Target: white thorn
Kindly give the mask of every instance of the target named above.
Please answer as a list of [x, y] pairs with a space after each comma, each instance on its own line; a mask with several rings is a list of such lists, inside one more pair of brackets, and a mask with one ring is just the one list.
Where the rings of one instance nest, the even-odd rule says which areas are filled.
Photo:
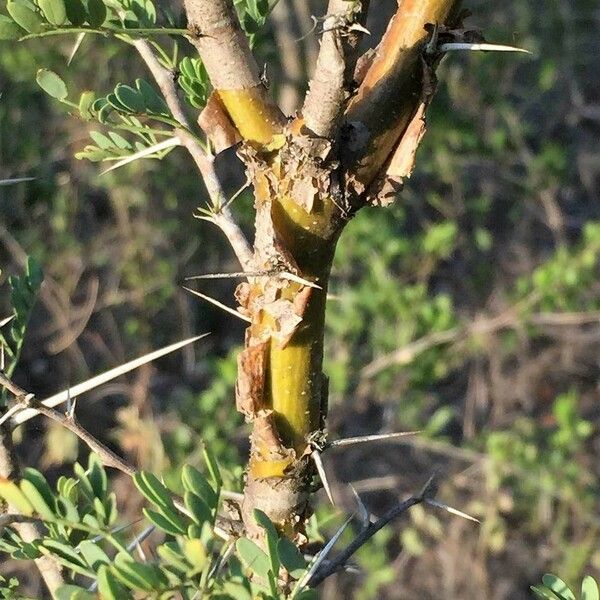
[[362, 529], [366, 529], [370, 523], [370, 515], [368, 510], [357, 492], [354, 487], [350, 483], [350, 487], [352, 491], [359, 509], [359, 515], [361, 519], [361, 525]]
[[179, 137], [175, 136], [158, 143], [128, 156], [116, 162], [110, 167], [101, 172], [100, 175], [103, 175], [137, 160], [154, 154], [163, 150], [173, 147], [181, 145], [181, 141]]
[[[143, 365], [184, 347], [210, 334], [203, 334], [203, 335], [192, 337], [152, 352], [119, 366], [109, 370], [90, 379], [58, 393], [48, 398], [44, 399], [41, 403], [49, 407], [54, 407], [67, 401], [70, 396], [78, 396], [92, 390], [105, 383], [119, 376], [129, 372]], [[37, 415], [39, 413], [33, 408], [27, 408], [19, 413], [14, 420], [15, 425], [19, 425]]]
[[322, 460], [320, 452], [315, 448], [312, 449], [311, 456], [317, 469], [320, 478], [327, 495], [332, 505], [335, 506], [335, 504], [332, 493], [326, 474]]
[[4, 318], [5, 319], [0, 320], [0, 328], [4, 326], [14, 319], [17, 316], [14, 314], [8, 317]]
[[0, 180], [0, 186], [5, 186], [19, 183], [24, 182], [32, 181], [36, 179], [37, 178], [31, 177], [22, 177], [20, 178], [4, 179]]
[[77, 37], [73, 47], [68, 58], [67, 62], [67, 66], [71, 66], [70, 65], [83, 40], [85, 36], [85, 33], [80, 33]]
[[487, 43], [473, 43], [451, 42], [449, 43], [445, 43], [438, 46], [438, 50], [443, 52], [452, 51], [488, 51], [511, 52], [517, 52], [531, 54], [531, 52], [525, 49], [512, 46]]
[[186, 287], [182, 286], [185, 290], [209, 302], [227, 312], [249, 323], [252, 322], [250, 318], [246, 316], [226, 305], [211, 297]]
[[482, 522], [480, 520], [454, 508], [440, 502], [436, 500], [429, 498], [425, 498], [424, 502], [430, 505], [444, 510], [452, 514], [473, 522], [480, 523]]
[[331, 447], [352, 445], [362, 443], [385, 440], [394, 439], [418, 434], [421, 431], [412, 431], [408, 432], [401, 432], [382, 434], [377, 434], [340, 439], [330, 442], [329, 446]]
[[292, 597], [296, 597], [294, 596], [305, 587], [321, 564], [326, 558], [331, 550], [355, 515], [351, 515], [336, 532], [330, 540], [316, 556], [311, 565], [309, 570], [305, 574], [298, 582], [292, 593]]

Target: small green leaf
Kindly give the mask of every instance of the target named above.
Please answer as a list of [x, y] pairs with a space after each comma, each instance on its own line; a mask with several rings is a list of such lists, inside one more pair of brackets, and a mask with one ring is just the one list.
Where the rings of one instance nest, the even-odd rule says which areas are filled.
[[52, 539], [45, 539], [42, 544], [44, 548], [48, 549], [55, 557], [63, 559], [67, 563], [76, 567], [87, 568], [86, 564], [82, 557], [68, 544]]
[[47, 503], [43, 496], [32, 482], [25, 479], [20, 482], [20, 489], [34, 509], [36, 513], [46, 520], [52, 521], [56, 520], [56, 516], [52, 508], [53, 504]]
[[205, 476], [196, 469], [189, 465], [184, 465], [181, 476], [183, 485], [186, 491], [188, 491], [203, 499], [209, 507], [215, 509], [218, 501], [218, 495], [208, 481]]
[[89, 566], [96, 571], [103, 565], [109, 564], [110, 560], [107, 555], [97, 543], [90, 540], [85, 540], [80, 543], [78, 547], [81, 554]]
[[84, 589], [74, 585], [62, 585], [56, 592], [56, 600], [95, 600], [96, 596], [93, 594], [88, 592]]
[[246, 538], [239, 538], [236, 543], [236, 548], [239, 556], [243, 563], [254, 573], [258, 576], [266, 580], [270, 571], [270, 560], [266, 553], [252, 541]]
[[14, 20], [7, 16], [0, 13], [0, 40], [16, 40], [23, 36], [25, 32], [21, 27], [14, 22]]
[[183, 574], [187, 573], [189, 566], [182, 555], [179, 548], [178, 544], [170, 542], [166, 542], [157, 548], [158, 555], [167, 563]]
[[102, 0], [84, 0], [86, 5], [87, 19], [88, 22], [91, 27], [97, 28], [103, 25], [107, 16], [107, 10], [106, 6]]
[[538, 586], [530, 586], [530, 588], [534, 593], [538, 599], [543, 600], [558, 600], [556, 595], [546, 588], [542, 588]]
[[78, 511], [76, 507], [73, 502], [66, 498], [60, 497], [56, 500], [58, 512], [65, 521], [72, 523], [79, 523], [80, 519]]
[[193, 519], [199, 526], [206, 522], [212, 522], [212, 513], [209, 507], [203, 499], [190, 492], [185, 492], [184, 497], [185, 506], [190, 510]]
[[108, 479], [104, 467], [96, 454], [93, 453], [89, 455], [88, 466], [88, 477], [94, 493], [97, 498], [104, 499], [108, 489]]
[[542, 582], [553, 592], [562, 600], [576, 600], [575, 596], [563, 580], [556, 576], [552, 574], [545, 574], [542, 578]]
[[65, 3], [61, 0], [38, 0], [38, 4], [45, 18], [51, 24], [57, 26], [64, 24], [67, 18]]
[[597, 583], [591, 576], [587, 576], [583, 578], [582, 587], [582, 595], [581, 600], [600, 600], [600, 595]]
[[184, 534], [186, 530], [181, 521], [177, 522], [177, 521], [174, 522], [167, 518], [162, 514], [152, 510], [144, 508], [143, 513], [146, 517], [146, 518], [163, 531], [172, 535], [180, 535]]
[[68, 92], [64, 81], [55, 73], [47, 69], [39, 69], [36, 75], [36, 80], [39, 86], [49, 95], [59, 100], [63, 100], [67, 98]]
[[134, 481], [140, 492], [151, 502], [162, 509], [175, 512], [175, 509], [171, 495], [169, 491], [152, 473], [141, 471], [135, 474]]
[[33, 514], [33, 508], [31, 504], [23, 493], [15, 483], [7, 479], [2, 478], [0, 481], [0, 498], [2, 498], [10, 505], [11, 505], [23, 515], [30, 516]]
[[134, 561], [127, 554], [119, 553], [115, 559], [113, 567], [115, 575], [126, 585], [132, 589], [138, 589], [155, 592], [159, 591], [168, 584], [166, 577], [158, 567], [148, 564], [141, 564]]
[[277, 550], [280, 562], [293, 578], [298, 579], [302, 576], [306, 569], [307, 565], [306, 561], [295, 544], [286, 538], [282, 538], [278, 541]]
[[92, 130], [90, 132], [90, 136], [95, 143], [97, 144], [98, 148], [105, 150], [111, 148], [113, 144], [112, 144], [110, 139], [106, 136], [98, 131]]
[[120, 84], [115, 87], [114, 94], [121, 105], [123, 106], [131, 112], [136, 113], [143, 113], [147, 112], [144, 98], [141, 93], [129, 86], [124, 84]]
[[82, 0], [64, 0], [67, 18], [71, 24], [77, 27], [84, 24], [87, 16], [85, 7]]
[[39, 33], [43, 28], [44, 23], [42, 17], [34, 10], [24, 3], [15, 1], [9, 1], [7, 4], [7, 9], [9, 14], [17, 25], [21, 27], [29, 33]]
[[128, 600], [132, 598], [132, 596], [129, 591], [124, 588], [116, 579], [114, 575], [109, 570], [105, 565], [98, 568], [97, 578], [99, 595], [102, 600]]
[[149, 112], [157, 114], [162, 114], [164, 115], [169, 114], [169, 110], [164, 100], [148, 82], [142, 79], [136, 79], [136, 87], [143, 97], [144, 103]]
[[277, 545], [279, 540], [279, 536], [274, 525], [265, 513], [259, 509], [255, 509], [253, 514], [256, 521], [265, 530], [267, 539], [267, 545], [271, 567], [271, 573], [279, 573], [280, 562], [278, 556]]
[[183, 551], [188, 562], [196, 569], [203, 569], [209, 559], [209, 554], [208, 554], [205, 546], [200, 539], [185, 539], [183, 542]]
[[86, 91], [81, 94], [79, 103], [79, 107], [80, 115], [83, 119], [87, 120], [91, 120], [93, 118], [92, 109], [92, 105], [94, 104], [96, 97], [94, 91]]
[[34, 294], [38, 291], [42, 283], [44, 278], [42, 269], [40, 265], [34, 257], [28, 256], [27, 260], [26, 269], [26, 277], [28, 286], [30, 291]]
[[203, 445], [203, 453], [206, 464], [213, 481], [214, 486], [219, 491], [223, 483], [218, 464], [212, 452], [208, 446]]

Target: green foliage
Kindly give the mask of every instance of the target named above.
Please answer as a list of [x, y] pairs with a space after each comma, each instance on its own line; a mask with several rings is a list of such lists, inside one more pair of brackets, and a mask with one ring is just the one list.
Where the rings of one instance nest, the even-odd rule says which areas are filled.
[[599, 600], [600, 596], [599, 588], [597, 583], [592, 576], [587, 576], [583, 579], [580, 598], [577, 599], [575, 593], [569, 588], [565, 582], [555, 575], [549, 574], [545, 574], [542, 579], [543, 586], [532, 586], [531, 588], [537, 598], [544, 600]]
[[[59, 597], [96, 597], [74, 583], [77, 576], [83, 576], [95, 583], [102, 598], [124, 600], [142, 592], [153, 598], [180, 596], [189, 600], [199, 591], [204, 598], [226, 600], [246, 597], [268, 599], [303, 598], [307, 595], [299, 589], [292, 593], [280, 577], [282, 568], [294, 582], [306, 575], [307, 563], [294, 544], [280, 536], [265, 514], [257, 511], [256, 520], [266, 531], [269, 550], [265, 552], [249, 539], [239, 538], [235, 545], [239, 559], [230, 556], [232, 541], [223, 541], [217, 533], [222, 481], [221, 470], [208, 448], [204, 453], [207, 475], [188, 465], [181, 470], [181, 482], [185, 491], [183, 506], [163, 483], [150, 473], [142, 471], [133, 477], [137, 489], [153, 508], [143, 508], [144, 517], [161, 532], [162, 538], [156, 548], [157, 559], [151, 562], [136, 560], [134, 555], [138, 542], [126, 543], [125, 537], [131, 525], [117, 526], [119, 516], [114, 493], [110, 491], [106, 474], [97, 457], [91, 454], [86, 470], [76, 463], [73, 477], [61, 476], [53, 490], [42, 474], [34, 469], [26, 469], [20, 482], [0, 481], [0, 498], [23, 515], [43, 521], [44, 531], [41, 538], [26, 543], [12, 526], [6, 526], [0, 539], [0, 551], [18, 560], [31, 560], [50, 553], [65, 569], [73, 581], [60, 588]], [[19, 582], [11, 579], [4, 591], [14, 589]]]
[[179, 72], [178, 83], [184, 92], [187, 101], [194, 107], [200, 109], [204, 108], [208, 98], [210, 85], [207, 73], [201, 60], [197, 58], [184, 57], [179, 64]]
[[[146, 35], [157, 32], [154, 28], [157, 17], [155, 4], [150, 0], [39, 0], [35, 3], [25, 0], [9, 0], [7, 7], [8, 16], [3, 14], [0, 25], [0, 39], [15, 39], [84, 32], [107, 34]], [[170, 33], [184, 34], [185, 30], [168, 29]]]
[[11, 303], [14, 313], [14, 317], [10, 322], [9, 329], [10, 333], [8, 339], [0, 330], [0, 344], [7, 359], [4, 370], [8, 378], [12, 375], [19, 361], [31, 312], [43, 280], [43, 272], [38, 262], [32, 257], [28, 257], [24, 276], [10, 276], [9, 283], [11, 294]]

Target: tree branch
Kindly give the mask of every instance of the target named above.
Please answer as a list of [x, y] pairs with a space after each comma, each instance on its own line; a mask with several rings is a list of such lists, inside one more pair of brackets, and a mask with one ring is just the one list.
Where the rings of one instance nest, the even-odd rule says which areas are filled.
[[345, 0], [330, 0], [324, 22], [322, 40], [313, 78], [312, 78], [302, 111], [305, 125], [318, 136], [332, 139], [336, 134], [340, 120], [352, 91], [354, 70], [358, 56], [357, 47], [361, 37], [362, 26], [366, 20], [369, 1], [363, 0], [353, 4]]
[[[129, 463], [117, 455], [90, 433], [76, 421], [74, 415], [64, 414], [36, 400], [33, 394], [27, 392], [0, 372], [0, 386], [5, 388], [15, 396], [17, 402], [28, 408], [32, 408], [61, 425], [73, 433], [87, 445], [90, 450], [97, 454], [104, 466], [118, 470], [130, 477], [134, 477], [138, 470]], [[241, 523], [232, 520], [218, 515], [217, 522], [219, 529], [217, 533], [225, 539], [229, 537], [228, 531], [240, 536]], [[173, 494], [173, 502], [177, 509], [189, 516], [189, 511], [181, 499]], [[231, 499], [235, 501], [237, 494], [221, 492]], [[21, 520], [30, 528], [34, 527], [29, 520]], [[3, 475], [0, 471], [0, 475], [10, 478], [8, 475]], [[40, 535], [36, 535], [30, 538], [34, 539]], [[0, 529], [2, 526], [2, 522], [0, 517]]]
[[204, 150], [198, 142], [189, 132], [190, 126], [178, 96], [172, 74], [160, 64], [149, 44], [146, 40], [139, 39], [132, 42], [146, 64], [162, 93], [169, 108], [174, 116], [182, 125], [186, 129], [178, 129], [178, 134], [197, 166], [202, 177], [213, 206], [217, 208], [218, 214], [213, 221], [223, 232], [229, 241], [243, 269], [250, 270], [252, 261], [252, 250], [243, 233], [235, 221], [230, 211], [225, 207], [226, 199], [214, 167], [213, 157], [206, 154]]
[[352, 167], [358, 180], [366, 187], [370, 184], [385, 164], [412, 118], [427, 91], [426, 71], [424, 67], [423, 51], [428, 35], [425, 24], [446, 24], [452, 21], [459, 7], [460, 0], [403, 0], [391, 21], [385, 34], [376, 51], [376, 55], [347, 111], [346, 120], [349, 127], [349, 139], [345, 163]]
[[427, 482], [419, 494], [411, 497], [388, 510], [381, 518], [365, 527], [356, 537], [340, 554], [317, 570], [308, 582], [308, 586], [315, 587], [344, 566], [351, 556], [387, 524], [405, 513], [413, 506], [424, 502], [435, 494], [435, 478], [431, 477]]
[[185, 0], [184, 2], [193, 43], [198, 50], [213, 86], [217, 91], [227, 110], [231, 119], [244, 139], [265, 144], [269, 142], [273, 135], [281, 130], [287, 120], [270, 96], [261, 79], [261, 72], [253, 56], [245, 35], [240, 26], [231, 0]]

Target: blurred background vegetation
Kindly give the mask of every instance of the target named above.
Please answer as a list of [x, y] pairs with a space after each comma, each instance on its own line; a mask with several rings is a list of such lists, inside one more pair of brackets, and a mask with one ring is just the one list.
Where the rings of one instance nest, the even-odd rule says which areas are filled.
[[[502, 54], [451, 54], [441, 64], [439, 90], [429, 114], [428, 132], [415, 173], [392, 208], [363, 210], [342, 235], [335, 264], [328, 310], [326, 370], [330, 378], [330, 437], [419, 429], [421, 434], [381, 445], [331, 451], [324, 460], [341, 508], [354, 510], [350, 482], [376, 516], [400, 496], [419, 489], [434, 470], [441, 474], [440, 499], [481, 519], [481, 526], [416, 507], [409, 517], [380, 533], [356, 558], [361, 573], [339, 575], [325, 583], [322, 598], [372, 598], [525, 599], [542, 573], [551, 570], [574, 583], [584, 574], [600, 575], [600, 286], [600, 70], [600, 13], [596, 0], [493, 3], [471, 0], [469, 25], [482, 28], [488, 40], [529, 48], [532, 58]], [[41, 398], [137, 355], [196, 333], [213, 332], [206, 340], [79, 400], [78, 415], [84, 425], [138, 465], [171, 476], [185, 462], [199, 463], [201, 441], [207, 442], [229, 470], [232, 486], [240, 485], [248, 433], [234, 407], [235, 352], [243, 340], [243, 327], [229, 316], [185, 293], [179, 286], [187, 275], [239, 269], [220, 232], [192, 215], [208, 200], [185, 151], [175, 150], [163, 160], [143, 160], [101, 176], [103, 166], [73, 158], [88, 143], [90, 126], [69, 114], [35, 85], [35, 71], [42, 66], [58, 71], [72, 89], [105, 92], [146, 72], [131, 48], [109, 40], [85, 39], [69, 65], [74, 40], [57, 39], [3, 44], [0, 54], [0, 178], [33, 177], [32, 181], [0, 189], [0, 318], [10, 311], [7, 277], [24, 271], [28, 255], [42, 264], [46, 279], [33, 312], [16, 380]], [[272, 86], [289, 115], [298, 107], [319, 42], [310, 17], [324, 13], [323, 2], [280, 0], [266, 29], [255, 40]], [[36, 418], [19, 432], [21, 460], [58, 475], [84, 451], [70, 433]], [[114, 478], [124, 514], [138, 515], [141, 501], [126, 478]], [[377, 40], [396, 0], [372, 2], [371, 43]], [[315, 527], [330, 533], [342, 515], [320, 502]], [[253, 199], [246, 193], [233, 205], [242, 225], [250, 231]], [[235, 281], [204, 283], [207, 292], [230, 304]], [[230, 155], [221, 159], [231, 193], [235, 185]], [[7, 562], [0, 571], [7, 576], [17, 567]]]

